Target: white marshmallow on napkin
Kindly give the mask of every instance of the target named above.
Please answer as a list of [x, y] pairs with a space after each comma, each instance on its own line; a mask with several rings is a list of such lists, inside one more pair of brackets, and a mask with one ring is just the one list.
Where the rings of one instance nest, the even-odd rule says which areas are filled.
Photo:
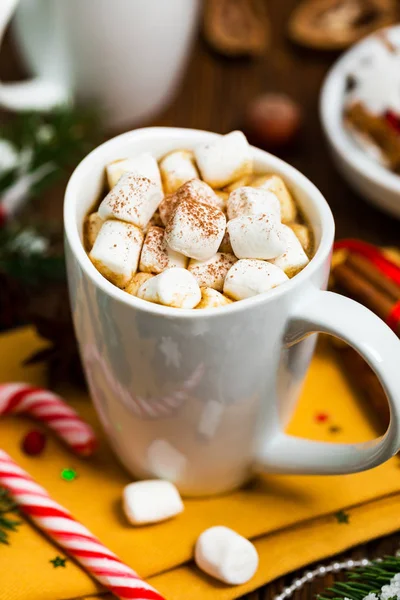
[[90, 251], [94, 244], [98, 234], [104, 222], [104, 221], [97, 212], [93, 212], [85, 218], [84, 227], [84, 236], [86, 244], [87, 250]]
[[222, 291], [225, 278], [227, 273], [231, 267], [238, 259], [232, 254], [217, 253], [206, 261], [199, 261], [195, 259], [191, 259], [189, 263], [188, 269], [195, 277], [200, 287], [214, 288], [215, 290]]
[[159, 164], [164, 188], [166, 194], [174, 193], [177, 190], [186, 182], [199, 177], [199, 173], [195, 164], [194, 156], [193, 152], [186, 150], [177, 150], [169, 153], [161, 159]]
[[161, 188], [161, 177], [159, 168], [156, 160], [150, 153], [146, 152], [135, 157], [118, 160], [111, 163], [106, 167], [107, 177], [109, 188], [112, 189], [118, 182], [122, 175], [129, 173], [145, 177], [153, 181]]
[[225, 209], [225, 204], [224, 200], [220, 198], [208, 184], [198, 179], [192, 179], [181, 186], [175, 193], [165, 196], [159, 207], [160, 215], [162, 222], [166, 225], [173, 211], [182, 200], [190, 200], [215, 207], [221, 210]]
[[117, 286], [122, 288], [126, 286], [135, 273], [136, 273], [143, 240], [143, 232], [135, 226], [125, 222], [113, 220], [109, 220], [103, 224], [97, 237], [89, 256], [92, 262], [102, 275]]
[[199, 285], [193, 275], [185, 269], [181, 268], [170, 268], [146, 281], [137, 291], [137, 297], [148, 301], [170, 307], [192, 309], [201, 301], [201, 293]]
[[283, 223], [287, 223], [295, 221], [297, 214], [297, 209], [296, 204], [284, 181], [280, 176], [273, 174], [269, 174], [256, 177], [251, 184], [253, 187], [258, 188], [265, 189], [273, 193], [278, 197], [281, 207], [281, 219]]
[[253, 162], [251, 149], [244, 134], [240, 131], [234, 131], [226, 135], [219, 137], [211, 141], [197, 147], [194, 152], [198, 167], [203, 179], [214, 188], [221, 188], [253, 172]]
[[254, 260], [242, 259], [235, 263], [229, 271], [225, 279], [223, 294], [234, 300], [242, 300], [268, 291], [278, 286], [288, 280], [287, 275], [278, 267], [268, 262], [260, 260]]
[[168, 481], [158, 480], [146, 480], [132, 483], [126, 486], [123, 491], [123, 505], [124, 511], [129, 522], [134, 525], [143, 525], [163, 521], [179, 514], [185, 509], [182, 500], [178, 491], [174, 484]]
[[234, 254], [241, 259], [270, 259], [278, 257], [284, 252], [286, 247], [284, 237], [281, 233], [281, 224], [277, 225], [275, 219], [261, 214], [254, 215], [242, 216], [228, 221], [227, 229]]
[[147, 232], [142, 249], [139, 268], [143, 272], [148, 272], [158, 274], [170, 267], [177, 267], [186, 268], [188, 261], [187, 257], [169, 248], [166, 242], [164, 229], [152, 225]]
[[139, 176], [131, 173], [127, 173], [121, 177], [117, 184], [108, 194], [101, 203], [98, 210], [99, 215], [104, 219], [113, 218], [128, 222], [141, 228], [145, 228], [158, 207], [163, 197], [160, 187], [153, 181], [146, 177]]
[[309, 260], [299, 240], [293, 230], [289, 227], [282, 224], [281, 229], [285, 245], [285, 250], [283, 254], [272, 260], [270, 262], [281, 269], [290, 277], [292, 277], [308, 264]]
[[227, 207], [227, 213], [228, 219], [233, 219], [241, 216], [248, 215], [263, 214], [275, 219], [278, 224], [281, 220], [281, 206], [278, 198], [274, 193], [262, 188], [242, 187], [233, 191], [228, 198]]
[[208, 260], [217, 252], [225, 232], [226, 226], [226, 218], [223, 212], [212, 206], [188, 199], [183, 199], [177, 204], [170, 217], [167, 223], [166, 230], [166, 239], [169, 246], [174, 250], [186, 256], [200, 260]]
[[197, 540], [195, 548], [195, 561], [197, 566], [203, 571], [209, 575], [229, 585], [237, 585], [244, 584], [252, 578], [257, 570], [259, 561], [257, 551], [255, 547], [250, 541], [243, 537], [233, 530], [223, 526], [214, 526], [204, 531]]
[[154, 276], [152, 273], [137, 272], [129, 282], [125, 288], [125, 291], [130, 294], [136, 296], [139, 289], [141, 285]]
[[213, 288], [203, 287], [201, 290], [202, 297], [200, 303], [194, 308], [198, 309], [215, 308], [222, 306], [225, 306], [232, 303], [232, 300], [231, 300]]

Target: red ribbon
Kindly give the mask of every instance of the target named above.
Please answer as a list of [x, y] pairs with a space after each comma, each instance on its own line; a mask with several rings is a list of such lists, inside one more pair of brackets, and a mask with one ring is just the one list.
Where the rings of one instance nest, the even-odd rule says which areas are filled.
[[[380, 249], [371, 244], [354, 239], [346, 239], [335, 242], [334, 246], [334, 250], [346, 249], [354, 253], [359, 254], [368, 259], [380, 272], [400, 286], [400, 266], [384, 256]], [[386, 319], [386, 323], [397, 333], [400, 323], [400, 301], [396, 303]]]

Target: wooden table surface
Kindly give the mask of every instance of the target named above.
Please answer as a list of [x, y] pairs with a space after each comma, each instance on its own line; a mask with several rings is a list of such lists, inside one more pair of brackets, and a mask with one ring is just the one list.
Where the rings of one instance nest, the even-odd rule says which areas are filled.
[[[263, 91], [282, 91], [288, 93], [300, 103], [304, 111], [304, 125], [302, 133], [295, 147], [280, 156], [299, 169], [318, 186], [330, 204], [336, 221], [337, 237], [355, 236], [379, 244], [399, 244], [399, 222], [370, 206], [351, 190], [336, 171], [330, 159], [323, 136], [318, 115], [319, 90], [325, 74], [335, 58], [333, 54], [321, 53], [296, 47], [288, 41], [285, 34], [287, 21], [293, 7], [297, 4], [297, 0], [271, 0], [267, 3], [272, 25], [272, 39], [271, 48], [261, 60], [253, 61], [244, 59], [232, 60], [224, 58], [212, 52], [199, 36], [190, 60], [188, 70], [178, 95], [172, 105], [151, 124], [199, 128], [224, 133], [240, 126], [243, 112], [249, 100]], [[9, 35], [0, 54], [0, 77], [11, 80], [19, 78], [24, 72]], [[385, 539], [373, 542], [348, 552], [346, 557], [376, 556], [395, 551], [400, 543], [400, 536], [394, 535]], [[61, 218], [62, 186], [40, 198], [38, 209], [41, 214]], [[291, 574], [247, 596], [247, 600], [270, 600], [297, 575]], [[326, 577], [296, 593], [295, 599], [310, 598], [332, 581]]]

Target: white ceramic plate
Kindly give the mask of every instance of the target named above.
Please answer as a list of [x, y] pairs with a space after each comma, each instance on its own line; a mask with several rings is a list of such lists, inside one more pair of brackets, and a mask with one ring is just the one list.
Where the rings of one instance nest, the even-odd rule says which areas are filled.
[[[333, 66], [328, 73], [323, 85], [320, 98], [320, 114], [324, 131], [326, 136], [336, 165], [351, 186], [367, 200], [400, 219], [400, 176], [390, 171], [373, 158], [356, 143], [345, 129], [343, 121], [343, 108], [347, 75], [353, 72], [353, 68], [363, 54], [368, 54], [376, 40], [376, 33], [358, 43], [348, 50]], [[396, 44], [400, 44], [400, 24], [387, 29], [388, 35]]]

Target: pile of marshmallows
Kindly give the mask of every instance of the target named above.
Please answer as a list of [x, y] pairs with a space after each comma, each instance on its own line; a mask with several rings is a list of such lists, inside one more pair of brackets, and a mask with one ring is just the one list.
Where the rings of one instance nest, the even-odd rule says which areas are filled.
[[311, 247], [310, 232], [306, 226], [296, 222], [297, 207], [283, 180], [277, 175], [254, 175], [251, 149], [243, 133], [236, 131], [194, 149], [171, 151], [158, 163], [150, 153], [108, 164], [107, 175], [110, 191], [95, 212], [87, 217], [86, 236], [91, 261], [107, 279], [130, 294], [151, 302], [178, 308], [204, 308], [221, 306], [265, 292], [279, 285], [302, 269], [309, 261], [307, 254]]
[[[194, 555], [195, 561], [198, 567], [212, 577], [231, 585], [238, 585], [246, 583], [253, 577], [258, 567], [258, 557], [257, 550], [251, 542], [233, 530], [223, 526], [214, 526], [204, 531], [198, 538], [195, 546]], [[123, 497], [124, 511], [130, 523], [137, 526], [160, 522], [180, 514], [184, 509], [182, 500], [176, 487], [171, 482], [160, 480], [149, 480], [131, 483], [124, 488]]]

